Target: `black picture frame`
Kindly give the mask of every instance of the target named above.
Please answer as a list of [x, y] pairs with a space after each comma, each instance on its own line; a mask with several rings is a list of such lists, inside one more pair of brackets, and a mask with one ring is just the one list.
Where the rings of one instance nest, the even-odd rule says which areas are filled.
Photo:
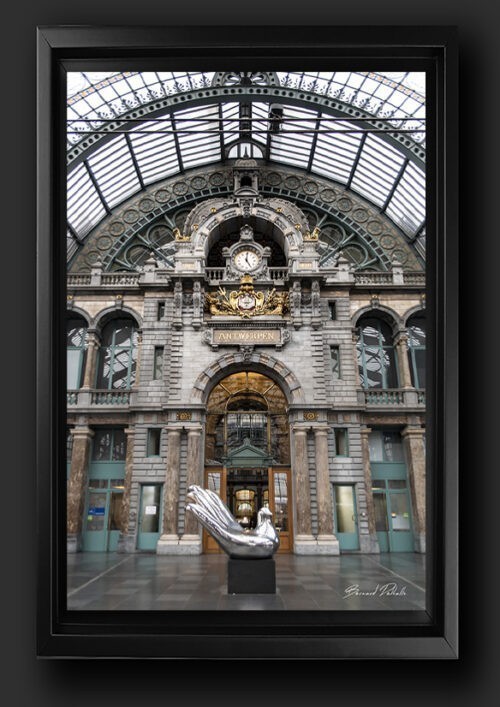
[[[38, 99], [37, 418], [37, 506], [38, 558], [37, 656], [42, 657], [88, 657], [196, 659], [454, 659], [458, 657], [458, 141], [456, 120], [458, 47], [456, 28], [444, 26], [426, 27], [57, 27], [38, 27]], [[242, 69], [286, 65], [292, 68], [329, 70], [344, 67], [360, 70], [401, 68], [427, 71], [428, 143], [427, 184], [428, 233], [427, 298], [432, 345], [429, 356], [427, 460], [428, 468], [428, 497], [427, 610], [410, 612], [139, 612], [68, 612], [65, 608], [65, 505], [64, 470], [66, 397], [62, 378], [64, 346], [62, 339], [65, 298], [64, 198], [65, 188], [65, 71], [86, 68], [116, 70], [145, 68], [152, 63], [170, 70], [195, 68], [230, 69], [236, 60]]]

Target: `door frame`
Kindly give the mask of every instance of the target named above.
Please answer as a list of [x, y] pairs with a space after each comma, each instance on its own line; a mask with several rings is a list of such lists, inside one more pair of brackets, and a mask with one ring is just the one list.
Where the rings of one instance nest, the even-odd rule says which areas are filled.
[[[332, 489], [333, 511], [334, 532], [339, 542], [339, 551], [354, 552], [360, 550], [359, 526], [357, 504], [356, 482], [332, 482]], [[336, 494], [336, 487], [350, 487], [352, 492], [354, 521], [355, 529], [355, 533], [339, 533], [338, 528], [337, 501]], [[347, 535], [356, 535], [356, 547], [342, 547], [342, 541], [347, 543], [347, 539], [340, 537]]]
[[[141, 552], [156, 551], [156, 543], [161, 535], [163, 518], [163, 490], [164, 484], [160, 482], [139, 482], [139, 501], [137, 523], [137, 528], [136, 549]], [[156, 533], [151, 533], [151, 535], [156, 535], [158, 536], [156, 540], [151, 542], [155, 545], [151, 547], [139, 547], [140, 542], [142, 519], [142, 507], [143, 489], [148, 486], [156, 486], [160, 487], [159, 505], [158, 532]]]

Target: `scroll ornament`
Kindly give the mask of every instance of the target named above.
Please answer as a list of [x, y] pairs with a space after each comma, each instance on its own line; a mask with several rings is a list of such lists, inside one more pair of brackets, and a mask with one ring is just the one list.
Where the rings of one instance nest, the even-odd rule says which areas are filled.
[[213, 316], [228, 315], [235, 315], [245, 318], [266, 315], [283, 315], [289, 312], [289, 297], [287, 292], [280, 293], [276, 292], [276, 287], [266, 292], [255, 292], [251, 276], [246, 275], [241, 279], [239, 290], [228, 293], [225, 288], [219, 287], [216, 294], [206, 294], [205, 301], [208, 310]]

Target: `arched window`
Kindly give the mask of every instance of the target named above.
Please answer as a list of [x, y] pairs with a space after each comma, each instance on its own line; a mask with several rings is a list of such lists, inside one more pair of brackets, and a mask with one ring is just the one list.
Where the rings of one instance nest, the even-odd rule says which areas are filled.
[[424, 313], [418, 313], [411, 316], [407, 322], [408, 338], [408, 354], [413, 386], [416, 388], [425, 388], [425, 371], [426, 357], [425, 353], [426, 345], [426, 323]]
[[83, 317], [73, 316], [67, 320], [67, 390], [77, 390], [82, 386], [85, 364], [87, 343], [86, 339], [87, 329], [87, 324]]
[[361, 318], [359, 325], [359, 337], [357, 345], [358, 365], [362, 388], [398, 388], [398, 376], [391, 328], [386, 322], [374, 317]]
[[105, 325], [102, 331], [101, 344], [97, 374], [96, 385], [97, 389], [128, 389], [135, 383], [138, 334], [135, 322], [131, 317], [117, 319], [113, 319]]

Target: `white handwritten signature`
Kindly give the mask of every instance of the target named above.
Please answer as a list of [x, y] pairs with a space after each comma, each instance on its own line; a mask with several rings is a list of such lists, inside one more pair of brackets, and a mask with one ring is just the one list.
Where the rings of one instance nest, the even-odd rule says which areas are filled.
[[402, 597], [406, 596], [406, 586], [400, 586], [394, 582], [383, 584], [377, 584], [374, 589], [366, 590], [361, 590], [359, 584], [354, 584], [350, 585], [344, 589], [344, 599], [354, 596], [372, 597], [375, 596], [391, 596]]

